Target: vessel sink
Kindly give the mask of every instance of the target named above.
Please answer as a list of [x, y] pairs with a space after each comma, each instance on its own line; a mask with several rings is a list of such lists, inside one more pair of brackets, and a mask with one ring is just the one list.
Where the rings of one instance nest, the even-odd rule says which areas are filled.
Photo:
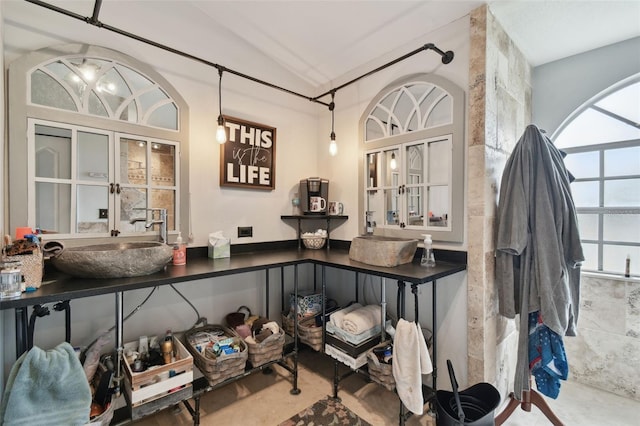
[[414, 239], [372, 235], [356, 236], [351, 243], [349, 253], [349, 258], [353, 260], [371, 265], [389, 267], [411, 262], [417, 248], [418, 240]]
[[151, 274], [162, 269], [172, 259], [172, 247], [159, 242], [123, 242], [73, 247], [63, 249], [52, 257], [51, 261], [55, 268], [72, 276], [86, 278], [115, 278], [141, 276]]

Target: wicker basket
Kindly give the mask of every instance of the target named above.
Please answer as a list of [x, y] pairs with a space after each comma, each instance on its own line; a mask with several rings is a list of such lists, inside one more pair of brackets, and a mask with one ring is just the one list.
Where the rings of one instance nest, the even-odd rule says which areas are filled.
[[395, 390], [395, 380], [392, 371], [392, 364], [380, 363], [376, 364], [372, 358], [376, 356], [370, 351], [367, 355], [367, 362], [369, 374], [370, 378], [375, 382], [383, 386], [387, 389], [391, 391]]
[[[248, 356], [248, 347], [244, 340], [238, 336], [235, 332], [228, 328], [221, 325], [204, 325], [185, 332], [183, 338], [186, 347], [193, 356], [194, 362], [208, 381], [211, 387], [226, 380], [244, 373]], [[212, 354], [210, 350], [205, 350], [203, 355], [192, 343], [200, 333], [212, 333], [216, 334], [223, 333], [225, 337], [230, 337], [234, 339], [234, 343], [240, 347], [240, 351], [232, 354], [216, 357]]]
[[285, 339], [285, 334], [283, 329], [279, 327], [279, 333], [270, 336], [262, 342], [254, 344], [247, 342], [248, 350], [248, 360], [254, 368], [262, 365], [266, 363], [280, 359], [282, 356]]
[[311, 236], [307, 237], [303, 236], [301, 238], [306, 248], [311, 249], [321, 249], [324, 245], [327, 237]]
[[[300, 319], [298, 323], [298, 336], [300, 341], [306, 344], [316, 351], [321, 351], [322, 347], [322, 332], [323, 328], [320, 326], [316, 326], [315, 320], [315, 316]], [[282, 313], [282, 325], [287, 334], [292, 335], [294, 334], [294, 322], [293, 317], [289, 317], [288, 313]]]

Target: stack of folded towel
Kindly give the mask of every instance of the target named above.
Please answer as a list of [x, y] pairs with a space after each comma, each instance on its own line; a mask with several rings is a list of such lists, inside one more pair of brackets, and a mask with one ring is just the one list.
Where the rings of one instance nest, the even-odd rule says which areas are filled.
[[355, 303], [346, 308], [333, 313], [330, 317], [330, 321], [334, 326], [354, 335], [362, 334], [372, 329], [381, 324], [381, 309], [380, 305], [369, 305], [365, 306]]

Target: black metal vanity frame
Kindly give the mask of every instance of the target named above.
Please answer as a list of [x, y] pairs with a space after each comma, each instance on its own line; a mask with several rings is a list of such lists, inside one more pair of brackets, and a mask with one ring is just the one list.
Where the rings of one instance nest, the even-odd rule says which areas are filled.
[[[282, 306], [285, 307], [284, 292], [284, 267], [294, 266], [294, 295], [298, 293], [298, 266], [309, 263], [314, 265], [314, 277], [316, 265], [322, 266], [322, 294], [326, 295], [325, 266], [352, 271], [357, 274], [362, 273], [397, 280], [399, 292], [398, 309], [399, 317], [405, 316], [404, 291], [407, 282], [411, 284], [412, 291], [417, 300], [417, 285], [431, 283], [433, 299], [432, 310], [434, 329], [433, 347], [434, 357], [433, 390], [436, 385], [436, 329], [436, 280], [466, 270], [466, 255], [452, 263], [439, 261], [435, 268], [422, 268], [416, 259], [411, 263], [390, 268], [373, 266], [350, 260], [345, 246], [349, 243], [333, 244], [344, 247], [327, 250], [308, 250], [296, 248], [298, 241], [283, 241], [255, 245], [233, 246], [231, 258], [213, 260], [206, 257], [206, 248], [189, 249], [187, 265], [179, 266], [168, 265], [164, 270], [147, 276], [115, 279], [80, 279], [53, 272], [45, 274], [43, 285], [37, 291], [23, 294], [20, 298], [0, 301], [0, 310], [15, 309], [16, 346], [17, 358], [27, 349], [28, 307], [37, 305], [107, 294], [115, 294], [116, 324], [116, 345], [119, 356], [123, 349], [122, 333], [123, 315], [123, 292], [133, 290], [255, 271], [265, 271], [266, 302], [268, 317], [269, 293], [269, 270], [276, 268], [281, 269]], [[262, 371], [270, 366], [273, 362], [211, 387], [194, 382], [193, 398], [195, 406], [191, 407], [187, 400], [183, 401], [191, 414], [195, 425], [199, 425], [199, 399], [203, 393], [241, 378], [255, 371]], [[293, 335], [293, 350], [278, 362], [292, 373], [292, 394], [300, 393], [297, 383], [298, 343], [297, 333]], [[405, 410], [401, 403], [400, 424], [404, 424]], [[289, 357], [293, 359], [293, 367], [288, 367], [284, 361]], [[335, 380], [334, 393], [336, 397], [339, 378]], [[296, 316], [293, 327], [297, 331], [298, 325]], [[416, 303], [416, 317], [418, 317], [418, 304]], [[356, 298], [358, 286], [356, 277]]]

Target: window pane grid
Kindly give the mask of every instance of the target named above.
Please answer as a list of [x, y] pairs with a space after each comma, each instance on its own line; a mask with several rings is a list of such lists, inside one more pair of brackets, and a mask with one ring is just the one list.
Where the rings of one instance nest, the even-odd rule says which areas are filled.
[[[569, 171], [572, 164], [576, 167], [578, 155], [574, 155], [575, 163], [571, 161], [572, 154], [579, 154], [583, 158], [590, 153], [597, 154], [597, 176], [593, 171], [574, 180], [571, 185], [577, 212], [589, 229], [581, 233], [584, 254], [588, 258], [583, 265], [583, 270], [620, 274], [624, 269], [625, 253], [637, 253], [640, 249], [640, 234], [640, 228], [635, 224], [640, 214], [640, 203], [638, 199], [639, 177], [635, 168], [637, 160], [633, 158], [624, 159], [624, 170], [620, 167], [616, 167], [616, 162], [612, 160], [611, 152], [622, 152], [621, 147], [631, 158], [640, 151], [640, 141], [628, 141], [620, 143], [610, 143], [594, 146], [564, 149], [568, 153], [566, 161]], [[596, 216], [597, 220], [593, 222], [586, 216]], [[596, 166], [592, 162], [591, 167]]]

